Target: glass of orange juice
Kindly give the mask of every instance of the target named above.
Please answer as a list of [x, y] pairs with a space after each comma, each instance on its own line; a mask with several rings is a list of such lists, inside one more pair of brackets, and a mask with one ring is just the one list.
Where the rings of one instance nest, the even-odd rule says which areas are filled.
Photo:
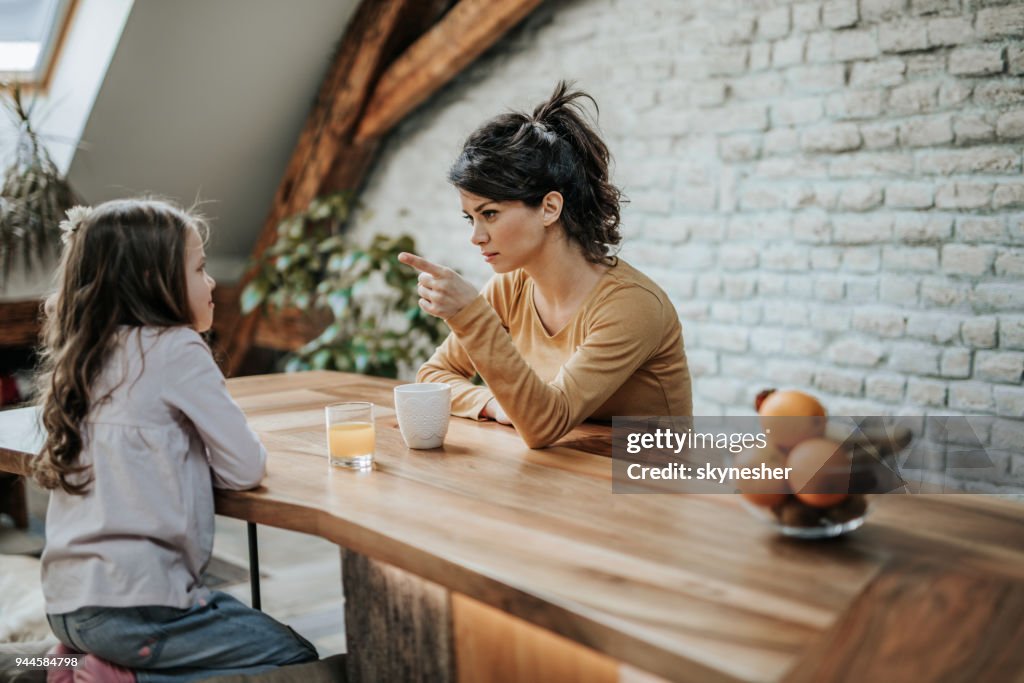
[[375, 430], [373, 416], [374, 404], [367, 402], [345, 402], [325, 406], [328, 457], [331, 466], [355, 469], [368, 469], [372, 467], [375, 445]]

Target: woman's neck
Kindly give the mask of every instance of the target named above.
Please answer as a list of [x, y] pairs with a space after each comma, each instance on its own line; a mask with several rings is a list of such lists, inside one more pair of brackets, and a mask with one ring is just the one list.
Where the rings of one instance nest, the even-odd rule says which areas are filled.
[[607, 269], [607, 266], [590, 262], [584, 256], [581, 248], [561, 234], [558, 239], [553, 239], [540, 253], [534, 261], [524, 266], [524, 270], [534, 282], [535, 291], [547, 302], [555, 305], [572, 302], [575, 298], [590, 291]]

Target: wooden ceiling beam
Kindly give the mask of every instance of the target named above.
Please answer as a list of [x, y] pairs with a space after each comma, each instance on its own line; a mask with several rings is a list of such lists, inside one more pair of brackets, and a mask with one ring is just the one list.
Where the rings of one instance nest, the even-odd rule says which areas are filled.
[[538, 6], [542, 0], [461, 0], [439, 22], [416, 41], [387, 70], [377, 84], [360, 122], [355, 137], [358, 143], [382, 137], [396, 124], [494, 44]]

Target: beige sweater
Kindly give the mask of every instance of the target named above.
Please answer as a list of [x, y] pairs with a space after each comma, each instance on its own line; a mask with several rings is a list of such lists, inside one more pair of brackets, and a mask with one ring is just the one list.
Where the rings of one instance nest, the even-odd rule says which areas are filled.
[[[555, 334], [547, 333], [535, 309], [533, 282], [522, 270], [495, 276], [476, 300], [447, 321], [452, 333], [417, 373], [421, 382], [446, 382], [452, 385], [453, 415], [477, 419], [488, 400], [494, 396], [530, 448], [552, 444], [585, 419], [610, 420], [612, 416], [661, 415], [688, 416], [692, 414], [691, 385], [678, 316], [667, 296], [654, 282], [621, 259], [607, 271], [570, 321]], [[468, 380], [478, 371], [488, 387], [475, 386]]]

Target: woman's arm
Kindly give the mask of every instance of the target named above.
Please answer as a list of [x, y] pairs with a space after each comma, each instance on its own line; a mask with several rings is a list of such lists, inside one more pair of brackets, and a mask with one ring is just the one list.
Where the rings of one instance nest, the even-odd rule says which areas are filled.
[[477, 372], [470, 359], [454, 335], [450, 334], [432, 356], [417, 372], [417, 382], [443, 382], [452, 386], [452, 415], [477, 419], [491, 416], [484, 414], [484, 408], [493, 398], [491, 391], [485, 387], [474, 385], [469, 379]]

